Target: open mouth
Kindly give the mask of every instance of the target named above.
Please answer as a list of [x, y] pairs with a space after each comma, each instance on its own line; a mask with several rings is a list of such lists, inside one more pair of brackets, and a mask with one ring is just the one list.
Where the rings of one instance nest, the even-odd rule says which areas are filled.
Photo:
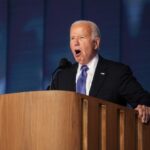
[[79, 50], [75, 50], [75, 54], [77, 55], [81, 53], [81, 50], [77, 49]]

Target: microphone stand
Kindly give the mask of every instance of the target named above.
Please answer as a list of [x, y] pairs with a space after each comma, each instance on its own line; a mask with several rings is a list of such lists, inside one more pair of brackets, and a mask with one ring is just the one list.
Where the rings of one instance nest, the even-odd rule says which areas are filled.
[[46, 90], [51, 90], [52, 88], [52, 83], [56, 74], [60, 71], [64, 69], [68, 68], [72, 66], [72, 63], [65, 58], [62, 58], [59, 63], [59, 66], [52, 72], [51, 76], [50, 83]]

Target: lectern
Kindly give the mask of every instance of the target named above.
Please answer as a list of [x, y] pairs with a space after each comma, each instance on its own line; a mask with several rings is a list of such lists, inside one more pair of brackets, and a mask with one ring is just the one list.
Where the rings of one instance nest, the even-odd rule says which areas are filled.
[[9, 94], [0, 95], [0, 150], [150, 150], [150, 124], [143, 124], [139, 121], [136, 113], [134, 110], [130, 109], [92, 97], [74, 93], [75, 92], [55, 91], [38, 91], [36, 92], [25, 92], [21, 93]]

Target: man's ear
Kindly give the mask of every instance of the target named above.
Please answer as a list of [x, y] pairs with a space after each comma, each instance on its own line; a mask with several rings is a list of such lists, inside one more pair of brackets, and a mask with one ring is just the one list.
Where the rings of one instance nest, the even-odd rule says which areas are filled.
[[100, 45], [100, 38], [98, 37], [97, 36], [94, 40], [94, 48], [95, 50], [99, 49]]

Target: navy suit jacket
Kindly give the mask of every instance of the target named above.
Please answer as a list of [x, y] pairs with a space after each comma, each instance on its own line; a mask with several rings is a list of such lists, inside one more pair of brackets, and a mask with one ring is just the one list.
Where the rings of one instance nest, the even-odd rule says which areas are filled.
[[[150, 105], [150, 97], [149, 93], [145, 91], [132, 74], [130, 68], [126, 65], [108, 60], [105, 59], [100, 56], [99, 61], [97, 65], [95, 73], [91, 87], [89, 94], [89, 96], [92, 96], [110, 101], [118, 104], [125, 105], [128, 103], [133, 107], [135, 107], [139, 104], [144, 104], [148, 106]], [[75, 84], [76, 78], [76, 74], [78, 66], [78, 64], [77, 63], [72, 65], [72, 67], [63, 70], [58, 72], [55, 77], [52, 83], [51, 88], [51, 89], [56, 90], [75, 91], [76, 87], [76, 82]]]

